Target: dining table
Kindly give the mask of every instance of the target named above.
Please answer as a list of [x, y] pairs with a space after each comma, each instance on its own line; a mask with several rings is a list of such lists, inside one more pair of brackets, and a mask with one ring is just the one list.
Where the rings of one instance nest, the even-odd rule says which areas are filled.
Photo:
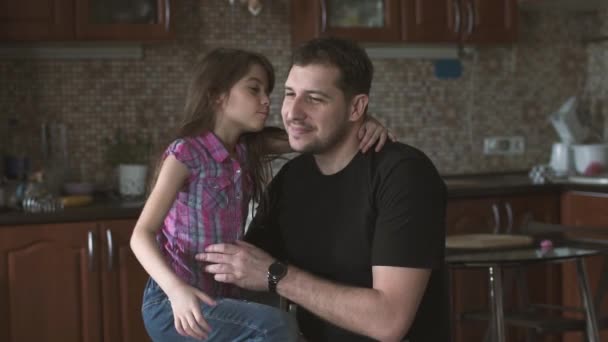
[[559, 245], [553, 246], [541, 246], [538, 242], [513, 246], [494, 246], [490, 248], [451, 248], [447, 247], [446, 256], [446, 263], [450, 269], [475, 268], [482, 268], [487, 270], [489, 294], [489, 307], [491, 324], [494, 341], [501, 342], [506, 342], [504, 305], [503, 272], [504, 268], [523, 267], [533, 264], [572, 262], [576, 264], [577, 281], [586, 320], [586, 333], [590, 342], [600, 342], [596, 313], [589, 284], [585, 262], [585, 258], [598, 255], [608, 254], [608, 247], [604, 245], [574, 241], [561, 241]]

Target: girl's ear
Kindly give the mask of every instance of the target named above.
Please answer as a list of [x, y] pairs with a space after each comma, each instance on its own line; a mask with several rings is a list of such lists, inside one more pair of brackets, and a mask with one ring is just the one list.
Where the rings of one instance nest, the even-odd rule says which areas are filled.
[[359, 94], [352, 97], [350, 105], [351, 105], [350, 112], [349, 120], [354, 122], [355, 121], [359, 121], [364, 116], [369, 100], [369, 96], [365, 94]]
[[209, 98], [209, 103], [213, 105], [213, 108], [217, 111], [222, 109], [224, 105], [227, 98], [227, 94], [222, 94], [218, 95], [208, 94]]

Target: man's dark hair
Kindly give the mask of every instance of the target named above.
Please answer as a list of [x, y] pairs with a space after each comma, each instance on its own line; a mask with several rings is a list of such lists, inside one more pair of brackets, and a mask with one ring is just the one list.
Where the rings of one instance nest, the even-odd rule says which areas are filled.
[[347, 100], [358, 94], [364, 94], [369, 95], [373, 73], [373, 66], [365, 50], [356, 43], [349, 40], [337, 38], [318, 38], [309, 41], [296, 48], [292, 56], [292, 66], [306, 66], [312, 64], [321, 64], [336, 67], [340, 71], [340, 75], [337, 81], [337, 87], [343, 91]]

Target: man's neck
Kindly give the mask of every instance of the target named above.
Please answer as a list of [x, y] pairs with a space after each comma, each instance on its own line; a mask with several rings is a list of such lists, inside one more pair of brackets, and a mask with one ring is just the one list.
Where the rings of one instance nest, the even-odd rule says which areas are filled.
[[342, 141], [337, 143], [334, 147], [322, 153], [313, 155], [317, 165], [322, 174], [327, 175], [335, 174], [345, 168], [359, 151], [359, 140], [357, 136], [358, 129], [352, 129], [347, 134]]

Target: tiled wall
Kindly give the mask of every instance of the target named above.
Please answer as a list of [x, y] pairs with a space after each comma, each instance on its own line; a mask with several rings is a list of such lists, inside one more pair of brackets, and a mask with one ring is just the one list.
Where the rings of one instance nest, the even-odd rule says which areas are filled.
[[601, 135], [608, 141], [608, 120], [603, 119], [608, 117], [608, 80], [606, 76], [608, 75], [608, 9], [597, 16], [601, 19], [597, 24], [598, 28], [592, 37], [600, 38], [601, 40], [587, 44], [588, 50], [588, 60], [587, 81], [584, 91], [586, 99], [587, 119], [592, 122], [593, 128], [593, 132], [597, 135]]
[[[371, 110], [395, 132], [400, 140], [419, 147], [428, 153], [443, 174], [492, 172], [529, 169], [533, 165], [547, 162], [550, 145], [557, 137], [546, 118], [570, 95], [584, 95], [598, 122], [607, 109], [603, 107], [608, 90], [608, 85], [601, 75], [608, 71], [606, 44], [585, 45], [582, 40], [595, 30], [598, 17], [590, 14], [542, 13], [526, 13], [522, 14], [519, 44], [509, 47], [479, 48], [463, 57], [464, 76], [455, 80], [435, 79], [432, 61], [407, 59], [373, 60], [376, 70], [371, 99]], [[108, 171], [102, 156], [103, 140], [119, 127], [131, 132], [146, 132], [160, 142], [167, 138], [178, 120], [191, 65], [196, 57], [217, 46], [233, 46], [255, 50], [268, 55], [276, 67], [279, 85], [272, 97], [273, 124], [280, 125], [281, 82], [286, 78], [290, 47], [289, 1], [285, 0], [264, 0], [265, 8], [258, 17], [251, 16], [244, 8], [230, 6], [228, 0], [176, 0], [177, 38], [174, 42], [146, 46], [142, 60], [0, 60], [0, 142], [5, 149], [10, 148], [9, 135], [19, 141], [17, 148], [37, 158], [40, 149], [39, 126], [44, 121], [59, 121], [67, 123], [71, 170], [83, 170], [87, 177], [103, 181]], [[481, 152], [483, 138], [490, 135], [523, 135], [526, 140], [526, 154], [514, 157], [485, 157]], [[6, 127], [10, 118], [19, 119], [16, 127]]]

